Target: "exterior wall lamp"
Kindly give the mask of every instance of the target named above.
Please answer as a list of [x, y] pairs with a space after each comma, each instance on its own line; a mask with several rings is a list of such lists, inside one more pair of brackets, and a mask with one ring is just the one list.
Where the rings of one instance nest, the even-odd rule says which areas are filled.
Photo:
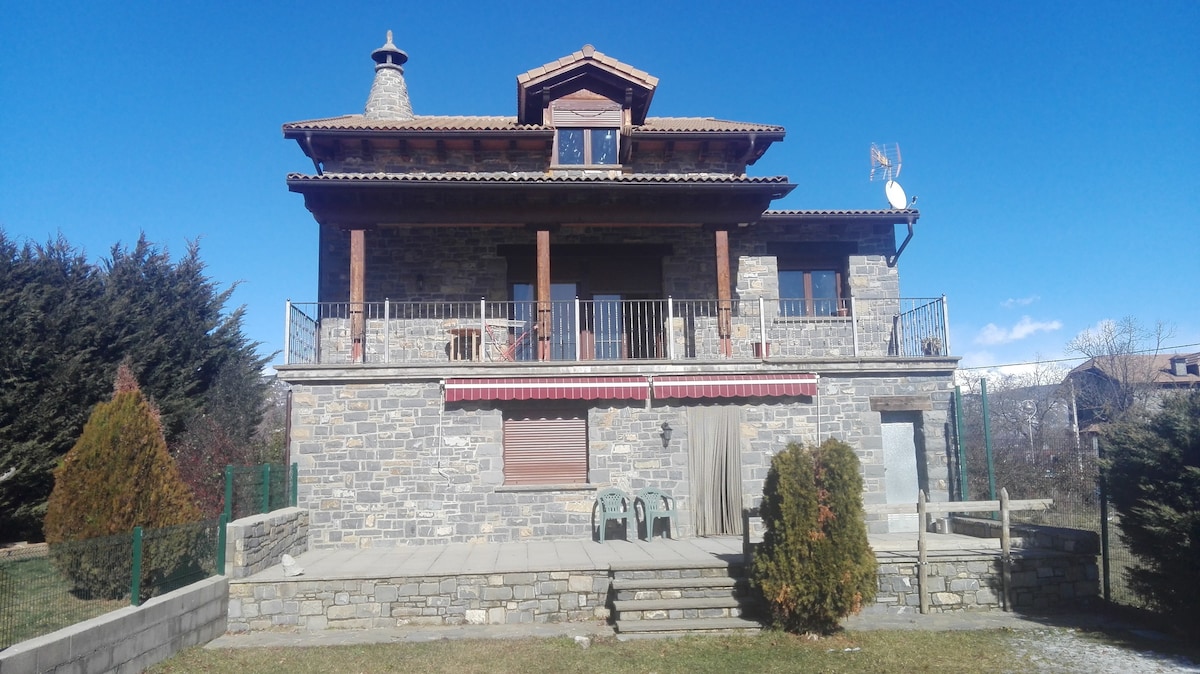
[[662, 443], [664, 448], [668, 448], [672, 435], [673, 431], [668, 422], [663, 422], [661, 426], [661, 433]]

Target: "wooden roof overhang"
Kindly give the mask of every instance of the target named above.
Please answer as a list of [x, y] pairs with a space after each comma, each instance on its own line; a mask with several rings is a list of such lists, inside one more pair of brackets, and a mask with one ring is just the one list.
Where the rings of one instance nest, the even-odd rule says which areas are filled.
[[766, 178], [661, 176], [575, 177], [497, 175], [450, 177], [442, 175], [313, 175], [291, 174], [286, 181], [290, 190], [304, 195], [305, 204], [318, 223], [345, 228], [373, 228], [383, 226], [429, 225], [483, 226], [596, 224], [613, 225], [731, 224], [757, 221], [771, 202], [795, 188], [783, 176]]

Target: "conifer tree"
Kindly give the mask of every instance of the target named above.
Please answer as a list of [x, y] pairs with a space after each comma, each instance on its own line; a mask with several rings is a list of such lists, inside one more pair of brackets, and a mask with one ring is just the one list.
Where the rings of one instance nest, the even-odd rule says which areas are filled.
[[1200, 390], [1166, 398], [1160, 411], [1148, 420], [1127, 419], [1110, 428], [1105, 439], [1108, 467], [1106, 479], [1112, 504], [1119, 514], [1121, 537], [1137, 557], [1137, 564], [1127, 572], [1135, 590], [1154, 608], [1170, 616], [1176, 625], [1200, 626], [1196, 613], [1200, 598], [1195, 579], [1200, 557]]
[[[120, 365], [111, 401], [96, 405], [78, 441], [54, 472], [55, 485], [46, 509], [45, 534], [57, 566], [82, 591], [100, 596], [119, 597], [129, 586], [128, 570], [120, 560], [115, 563], [109, 550], [85, 545], [59, 547], [60, 554], [54, 554], [58, 544], [90, 538], [127, 534], [135, 527], [158, 528], [197, 521], [201, 517], [192, 495], [179, 476], [174, 460], [168, 454], [157, 409], [143, 396], [127, 364]], [[164, 575], [167, 567], [180, 561], [160, 555], [146, 563], [148, 576]]]
[[754, 587], [760, 592], [775, 626], [789, 631], [827, 633], [836, 630], [841, 619], [859, 611], [865, 603], [873, 601], [877, 587], [875, 561], [867, 542], [862, 500], [862, 481], [853, 449], [845, 443], [831, 438], [816, 449], [793, 443], [774, 457], [765, 484], [760, 514], [766, 527], [764, 540], [755, 553], [751, 574]]

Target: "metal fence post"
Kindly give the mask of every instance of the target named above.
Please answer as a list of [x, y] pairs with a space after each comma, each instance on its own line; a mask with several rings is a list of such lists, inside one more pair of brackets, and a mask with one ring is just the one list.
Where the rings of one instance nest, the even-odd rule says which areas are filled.
[[391, 363], [390, 324], [390, 300], [385, 297], [384, 304], [383, 331], [384, 349], [384, 363]]
[[131, 605], [136, 606], [140, 606], [140, 592], [143, 545], [143, 528], [139, 526], [134, 528], [132, 535], [132, 558], [131, 581]]
[[283, 351], [285, 364], [291, 364], [291, 347], [290, 343], [291, 331], [291, 325], [292, 307], [290, 299], [288, 299], [285, 308], [285, 324], [284, 347]]
[[1104, 468], [1104, 454], [1097, 435], [1092, 435], [1093, 450], [1099, 460], [1099, 472], [1098, 479], [1099, 483], [1100, 521], [1102, 580], [1102, 590], [1105, 601], [1112, 602], [1111, 589], [1110, 530], [1108, 518], [1108, 501], [1107, 474]]
[[226, 557], [227, 529], [228, 519], [226, 515], [222, 514], [218, 523], [218, 537], [216, 555], [216, 575], [226, 575], [225, 562]]
[[227, 521], [232, 521], [233, 506], [233, 491], [234, 469], [233, 465], [227, 465], [225, 469], [225, 492], [224, 515]]
[[266, 513], [270, 512], [270, 463], [264, 463], [262, 467], [262, 513]]
[[[990, 425], [988, 396], [987, 391], [987, 381], [984, 377], [980, 382], [982, 415], [984, 439], [987, 467], [989, 491], [989, 500], [996, 500], [996, 494], [994, 462]], [[997, 513], [992, 513], [993, 520]]]
[[965, 501], [970, 500], [970, 493], [968, 476], [965, 424], [962, 394], [960, 386], [956, 386], [954, 394], [957, 452], [960, 488], [960, 500]]
[[668, 345], [668, 360], [675, 360], [674, 325], [674, 310], [672, 297], [668, 295], [667, 302], [667, 310], [668, 318], [667, 323]]
[[291, 466], [290, 493], [290, 507], [296, 507], [298, 503], [298, 463], [292, 463]]

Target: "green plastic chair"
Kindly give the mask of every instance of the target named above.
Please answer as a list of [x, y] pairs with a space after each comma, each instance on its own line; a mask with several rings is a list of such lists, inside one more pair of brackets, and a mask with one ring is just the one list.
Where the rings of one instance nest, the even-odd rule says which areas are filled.
[[[656, 520], [667, 519], [670, 526], [669, 530], [672, 538], [677, 527], [677, 523], [673, 497], [656, 488], [644, 488], [637, 493], [635, 503], [635, 511], [639, 509], [639, 503], [645, 528], [645, 541], [653, 540], [653, 527]], [[667, 537], [667, 529], [663, 529], [663, 538]]]
[[608, 488], [599, 492], [597, 496], [597, 509], [599, 520], [599, 542], [605, 542], [607, 523], [611, 521], [623, 521], [627, 527], [628, 523], [630, 500], [627, 494], [618, 488]]

